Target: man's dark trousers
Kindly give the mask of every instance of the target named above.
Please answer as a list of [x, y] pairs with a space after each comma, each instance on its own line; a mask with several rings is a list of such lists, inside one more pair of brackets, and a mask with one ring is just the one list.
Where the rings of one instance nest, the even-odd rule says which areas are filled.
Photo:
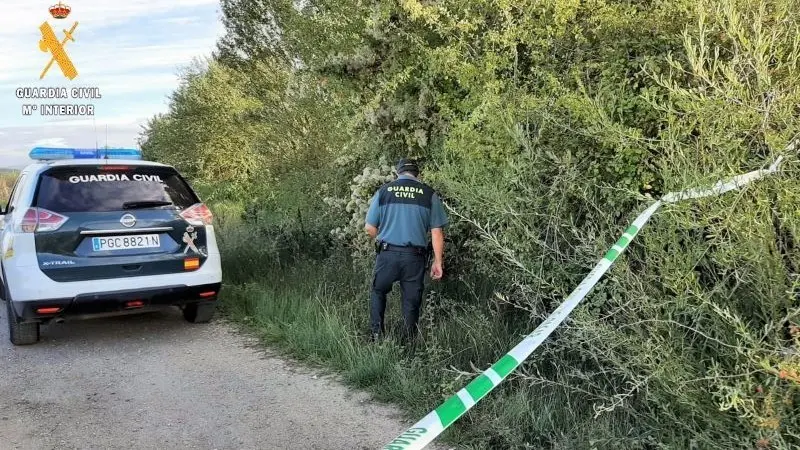
[[385, 333], [384, 322], [384, 316], [387, 295], [391, 290], [394, 282], [400, 281], [402, 295], [402, 310], [404, 318], [404, 337], [413, 338], [417, 331], [417, 323], [419, 318], [424, 288], [424, 276], [426, 268], [426, 255], [418, 253], [392, 250], [384, 250], [377, 254], [371, 294], [371, 329], [373, 334], [381, 334]]

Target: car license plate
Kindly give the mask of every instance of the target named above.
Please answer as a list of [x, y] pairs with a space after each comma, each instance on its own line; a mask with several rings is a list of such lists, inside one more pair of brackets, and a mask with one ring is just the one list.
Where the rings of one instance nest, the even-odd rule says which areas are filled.
[[155, 248], [160, 247], [160, 235], [131, 235], [129, 236], [97, 237], [92, 238], [93, 251], [126, 250], [132, 249]]

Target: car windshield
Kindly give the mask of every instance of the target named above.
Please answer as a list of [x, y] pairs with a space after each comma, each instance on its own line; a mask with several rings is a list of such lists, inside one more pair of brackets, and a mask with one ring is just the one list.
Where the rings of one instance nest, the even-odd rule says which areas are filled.
[[199, 201], [190, 188], [174, 170], [166, 168], [141, 166], [137, 167], [80, 166], [74, 167], [53, 169], [42, 175], [34, 205], [55, 212], [97, 212], [120, 211], [133, 208], [162, 208], [185, 209]]

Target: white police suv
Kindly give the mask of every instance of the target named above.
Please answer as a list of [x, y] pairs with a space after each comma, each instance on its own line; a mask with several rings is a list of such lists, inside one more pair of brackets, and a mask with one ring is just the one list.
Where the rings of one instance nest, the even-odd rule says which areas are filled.
[[5, 301], [11, 343], [18, 345], [38, 343], [40, 325], [67, 317], [141, 310], [174, 305], [182, 308], [184, 317], [191, 322], [207, 322], [212, 318], [221, 284], [221, 263], [212, 223], [212, 214], [174, 167], [142, 160], [141, 152], [134, 149], [78, 149], [34, 148], [29, 155], [37, 162], [25, 168], [17, 179], [6, 207], [0, 210], [0, 293]]

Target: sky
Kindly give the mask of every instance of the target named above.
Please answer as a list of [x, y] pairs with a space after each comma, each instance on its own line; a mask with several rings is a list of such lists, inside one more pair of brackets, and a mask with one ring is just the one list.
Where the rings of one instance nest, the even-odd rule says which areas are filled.
[[[21, 168], [31, 162], [27, 155], [36, 146], [91, 148], [102, 146], [135, 148], [142, 127], [150, 117], [167, 110], [168, 96], [178, 85], [180, 70], [190, 64], [194, 58], [209, 57], [223, 31], [218, 0], [60, 0], [71, 8], [70, 16], [62, 20], [54, 19], [47, 10], [59, 0], [4, 0], [0, 17], [0, 145], [0, 168]], [[45, 20], [50, 24], [59, 40], [64, 39], [65, 32], [78, 22], [73, 34], [74, 41], [67, 41], [64, 49], [79, 75], [72, 80], [66, 78], [57, 64], [53, 64], [43, 79], [39, 77], [52, 55], [39, 49], [40, 27]], [[21, 99], [16, 96], [18, 88], [66, 88], [69, 95], [72, 87], [97, 87], [102, 95], [101, 99]], [[38, 110], [27, 116], [22, 113], [23, 104], [90, 104], [94, 106], [94, 116], [42, 116]]]

